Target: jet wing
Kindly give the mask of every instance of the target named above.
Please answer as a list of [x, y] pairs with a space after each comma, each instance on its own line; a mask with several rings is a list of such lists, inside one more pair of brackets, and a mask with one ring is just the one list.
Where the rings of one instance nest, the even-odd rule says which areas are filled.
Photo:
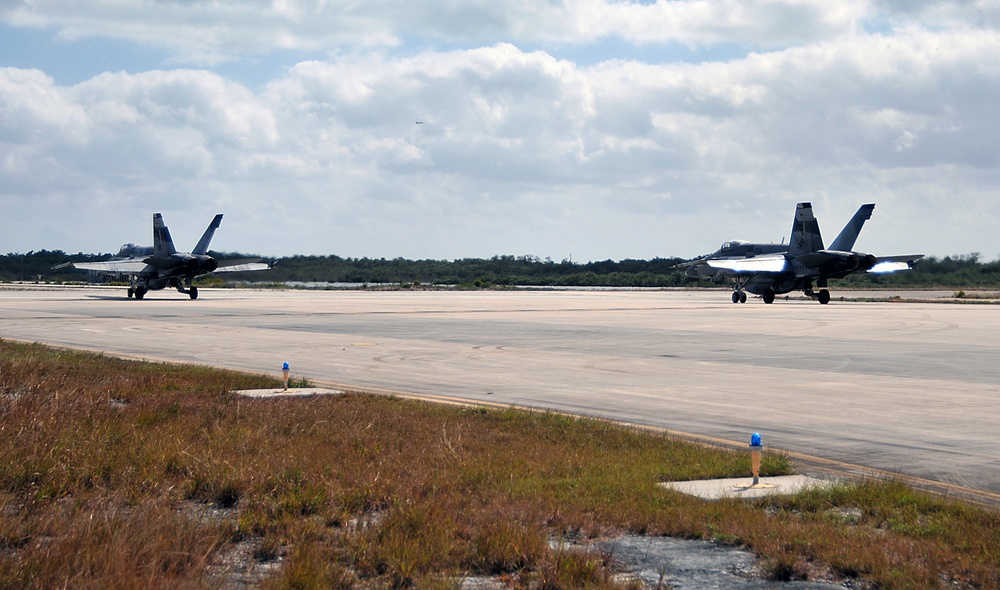
[[874, 273], [878, 274], [889, 273], [912, 268], [915, 261], [923, 257], [923, 253], [916, 255], [902, 255], [896, 256], [878, 257], [875, 265], [866, 272], [870, 273]]
[[707, 260], [706, 262], [710, 267], [729, 271], [738, 274], [779, 273], [788, 270], [788, 262], [784, 256], [759, 256], [755, 257]]
[[214, 272], [218, 273], [225, 272], [234, 272], [257, 271], [269, 270], [272, 266], [266, 262], [262, 262], [258, 257], [254, 259], [242, 259], [222, 260], [218, 261], [218, 266]]
[[101, 262], [71, 263], [68, 266], [78, 270], [85, 270], [111, 274], [139, 274], [150, 268], [148, 264], [143, 260], [121, 260]]

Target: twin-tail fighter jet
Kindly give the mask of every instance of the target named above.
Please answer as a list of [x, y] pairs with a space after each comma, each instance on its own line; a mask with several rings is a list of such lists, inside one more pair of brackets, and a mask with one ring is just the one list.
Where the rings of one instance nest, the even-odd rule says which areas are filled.
[[[855, 272], [884, 273], [909, 269], [923, 254], [881, 257], [852, 250], [865, 221], [870, 218], [875, 204], [866, 204], [861, 206], [827, 250], [824, 246], [818, 223], [813, 214], [810, 202], [797, 203], [789, 244], [761, 244], [735, 240], [724, 243], [721, 249], [710, 255], [678, 266], [687, 268], [686, 275], [698, 278], [709, 278], [716, 282], [731, 281], [733, 288], [732, 303], [746, 303], [746, 292], [760, 295], [765, 304], [773, 303], [776, 295], [798, 290], [824, 304], [829, 303], [828, 279], [843, 278]], [[817, 293], [812, 290], [814, 286], [821, 288]]]
[[221, 224], [222, 214], [216, 215], [191, 253], [178, 252], [160, 213], [153, 213], [153, 247], [148, 247], [125, 244], [116, 256], [105, 262], [71, 263], [59, 266], [95, 272], [102, 275], [124, 278], [129, 283], [127, 295], [141, 300], [149, 290], [159, 290], [170, 286], [193, 299], [198, 298], [198, 289], [192, 284], [195, 279], [212, 273], [268, 270], [271, 266], [260, 259], [218, 260], [207, 254], [212, 237]]
[[[782, 240], [781, 244], [771, 243], [758, 243], [741, 240], [731, 240], [722, 244], [719, 250], [707, 256], [689, 262], [678, 264], [674, 268], [686, 268], [686, 275], [695, 278], [706, 278], [718, 283], [730, 280], [733, 276], [732, 272], [709, 265], [708, 260], [744, 259], [771, 254], [783, 254], [789, 251], [789, 245]], [[831, 245], [831, 249], [840, 251], [851, 250], [864, 224], [871, 216], [875, 204], [866, 204], [861, 206]], [[740, 292], [741, 300], [745, 302], [745, 293]], [[734, 298], [734, 303], [741, 302]]]

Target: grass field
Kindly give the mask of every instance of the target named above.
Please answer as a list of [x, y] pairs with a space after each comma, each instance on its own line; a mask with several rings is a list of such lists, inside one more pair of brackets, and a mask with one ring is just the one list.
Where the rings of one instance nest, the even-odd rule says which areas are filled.
[[[246, 400], [232, 390], [279, 386], [277, 379], [197, 367], [131, 361], [0, 340], [0, 588], [108, 587], [115, 588], [254, 586], [265, 588], [457, 588], [466, 576], [494, 576], [513, 588], [617, 588], [637, 585], [620, 579], [608, 554], [563, 550], [551, 540], [587, 541], [625, 532], [706, 539], [747, 548], [760, 556], [762, 575], [774, 579], [828, 579], [851, 582], [853, 588], [995, 588], [1000, 586], [1000, 516], [994, 511], [921, 493], [896, 482], [865, 481], [780, 499], [706, 502], [662, 489], [659, 481], [750, 476], [748, 454], [695, 445], [602, 422], [512, 409], [459, 408], [364, 394], [298, 399]], [[791, 470], [784, 456], [767, 453], [762, 469], [766, 476]]]

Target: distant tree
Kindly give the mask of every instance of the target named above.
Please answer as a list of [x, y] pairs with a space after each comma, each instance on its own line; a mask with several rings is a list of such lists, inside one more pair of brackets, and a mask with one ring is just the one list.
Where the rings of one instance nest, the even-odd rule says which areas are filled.
[[[418, 260], [374, 258], [344, 258], [337, 256], [296, 256], [278, 259], [270, 271], [217, 276], [221, 281], [247, 281], [282, 283], [295, 281], [312, 282], [373, 284], [472, 285], [478, 280], [481, 286], [495, 285], [649, 287], [710, 286], [708, 282], [690, 278], [674, 266], [685, 260], [677, 258], [606, 260], [575, 264], [566, 259], [558, 263], [531, 255], [500, 255], [485, 259], [469, 258], [453, 260]], [[941, 257], [929, 257], [919, 260], [913, 270], [886, 275], [855, 274], [837, 283], [854, 287], [901, 286], [955, 288], [1000, 288], [1000, 261], [983, 262], [979, 253]], [[55, 269], [59, 264], [105, 260], [112, 254], [70, 254], [57, 250], [0, 255], [0, 281], [79, 281], [88, 279], [86, 274], [70, 269]], [[211, 252], [219, 258], [249, 258], [248, 254]]]

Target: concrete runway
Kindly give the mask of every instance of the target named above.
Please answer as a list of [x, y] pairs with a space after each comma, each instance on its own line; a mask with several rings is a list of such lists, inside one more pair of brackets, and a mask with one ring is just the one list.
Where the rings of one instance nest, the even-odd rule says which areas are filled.
[[726, 291], [399, 292], [203, 290], [197, 302], [171, 291], [151, 292], [143, 302], [126, 299], [122, 288], [4, 288], [0, 288], [0, 338], [78, 347], [143, 358], [193, 362], [279, 375], [282, 362], [290, 362], [293, 375], [331, 386], [368, 388], [550, 409], [607, 418], [745, 444], [758, 431], [768, 447], [978, 490], [1000, 501], [1000, 309], [991, 305], [952, 305], [929, 303], [873, 303], [786, 301], [733, 305]]

